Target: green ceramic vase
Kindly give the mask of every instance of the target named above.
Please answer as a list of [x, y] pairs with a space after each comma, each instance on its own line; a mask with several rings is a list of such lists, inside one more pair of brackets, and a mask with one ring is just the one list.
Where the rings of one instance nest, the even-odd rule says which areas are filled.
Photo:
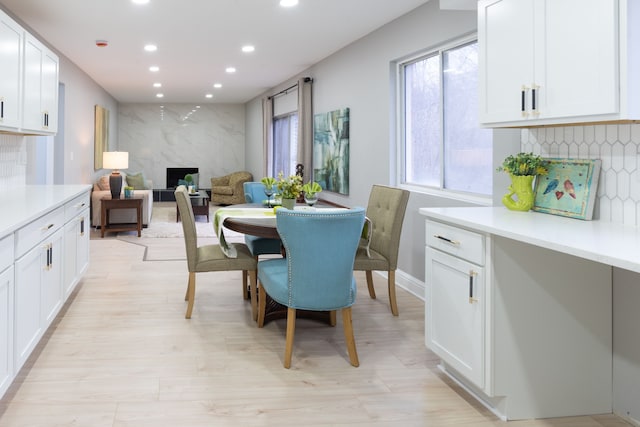
[[[503, 196], [502, 201], [503, 203], [508, 209], [516, 211], [528, 211], [534, 206], [534, 200], [533, 181], [536, 175], [527, 175], [519, 176], [511, 175], [511, 184], [509, 187], [509, 192]], [[512, 197], [516, 195], [516, 200]]]

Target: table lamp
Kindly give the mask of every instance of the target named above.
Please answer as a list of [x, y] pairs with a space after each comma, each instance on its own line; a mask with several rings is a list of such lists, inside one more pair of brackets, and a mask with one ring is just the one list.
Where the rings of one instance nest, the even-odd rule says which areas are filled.
[[112, 199], [119, 199], [122, 186], [122, 176], [119, 171], [119, 169], [128, 169], [128, 152], [121, 152], [115, 151], [113, 152], [103, 152], [103, 168], [108, 169], [112, 169], [112, 173], [109, 178], [109, 182]]

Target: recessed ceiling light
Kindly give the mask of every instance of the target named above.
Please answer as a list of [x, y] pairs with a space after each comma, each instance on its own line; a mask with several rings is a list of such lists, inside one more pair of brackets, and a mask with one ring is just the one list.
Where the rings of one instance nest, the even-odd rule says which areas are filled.
[[150, 0], [132, 0], [132, 3], [137, 4], [145, 4], [149, 3]]
[[213, 98], [213, 94], [208, 93], [204, 96], [207, 98]]
[[225, 71], [228, 73], [234, 73], [236, 72], [236, 68], [232, 67], [227, 67]]
[[213, 87], [218, 89], [221, 88], [222, 88], [222, 84], [220, 83], [215, 83], [213, 86]]
[[155, 83], [154, 82], [153, 87], [158, 88], [162, 87], [162, 84], [160, 83]]
[[144, 46], [144, 50], [148, 52], [152, 52], [157, 51], [157, 46], [153, 44], [148, 44]]
[[255, 47], [251, 45], [246, 45], [242, 47], [242, 52], [248, 53], [253, 52], [255, 51]]
[[156, 94], [156, 97], [159, 98], [163, 98], [164, 96], [164, 94], [163, 93], [160, 93]]
[[150, 68], [149, 66], [149, 71], [153, 72], [157, 72], [159, 71], [159, 67], [157, 66], [151, 66]]
[[280, 6], [285, 7], [292, 7], [297, 5], [298, 4], [298, 0], [280, 0]]

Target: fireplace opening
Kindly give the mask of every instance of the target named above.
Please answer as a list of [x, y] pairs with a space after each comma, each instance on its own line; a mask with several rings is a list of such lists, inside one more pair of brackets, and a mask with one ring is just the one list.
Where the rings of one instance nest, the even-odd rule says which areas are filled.
[[185, 175], [189, 174], [198, 173], [199, 169], [196, 167], [184, 167], [180, 168], [166, 168], [166, 189], [175, 189], [178, 185], [178, 181], [184, 179]]

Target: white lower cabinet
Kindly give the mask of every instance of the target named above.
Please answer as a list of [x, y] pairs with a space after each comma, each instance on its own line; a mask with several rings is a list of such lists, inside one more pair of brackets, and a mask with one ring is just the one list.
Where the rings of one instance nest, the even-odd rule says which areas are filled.
[[89, 226], [90, 224], [88, 204], [86, 208], [67, 222], [64, 228], [64, 241], [65, 245], [64, 256], [64, 275], [63, 290], [65, 299], [69, 296], [88, 267], [89, 263]]
[[50, 236], [24, 255], [15, 262], [15, 360], [16, 370], [20, 369], [37, 344], [46, 329], [57, 315], [63, 303], [62, 277], [63, 269], [63, 232], [59, 228]]
[[527, 419], [607, 413], [612, 413], [612, 299], [611, 266], [476, 230], [428, 218], [426, 225], [425, 277], [426, 281], [425, 334], [427, 347], [442, 359], [441, 368], [503, 419]]
[[13, 378], [13, 324], [14, 314], [13, 310], [14, 304], [14, 268], [12, 263], [13, 257], [13, 237], [12, 235], [0, 240], [0, 397], [7, 390]]
[[485, 327], [484, 268], [431, 248], [427, 246], [427, 281], [431, 284], [427, 298], [430, 308], [426, 314], [426, 337], [429, 348], [478, 387], [484, 387], [484, 355]]

